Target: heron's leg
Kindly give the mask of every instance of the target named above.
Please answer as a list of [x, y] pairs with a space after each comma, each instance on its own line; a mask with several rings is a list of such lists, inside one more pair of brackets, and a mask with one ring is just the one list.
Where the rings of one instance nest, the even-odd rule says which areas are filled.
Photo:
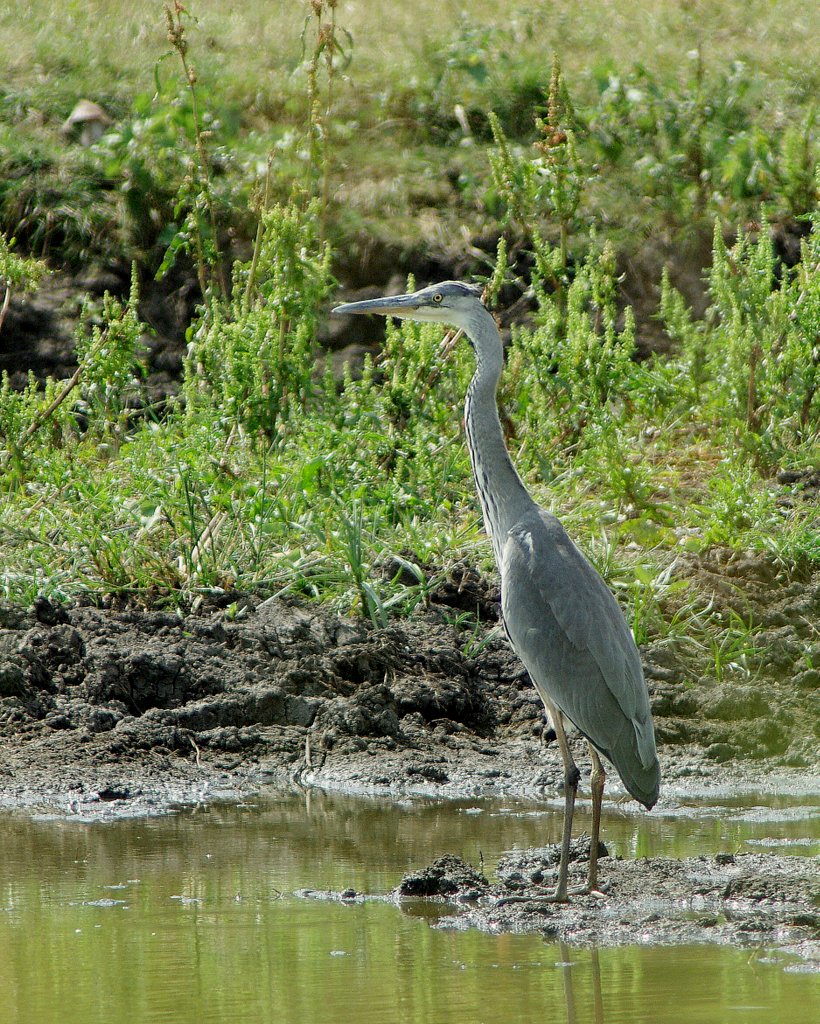
[[592, 811], [591, 844], [590, 849], [588, 887], [591, 892], [597, 891], [597, 865], [602, 805], [606, 774], [599, 756], [593, 746], [589, 743], [589, 747], [592, 763], [591, 779]]
[[563, 724], [562, 715], [553, 705], [548, 704], [547, 708], [552, 719], [564, 766], [564, 793], [565, 801], [558, 884], [553, 899], [558, 902], [565, 902], [568, 898], [567, 890], [568, 882], [568, 866], [575, 798], [580, 775], [579, 771], [572, 757]]

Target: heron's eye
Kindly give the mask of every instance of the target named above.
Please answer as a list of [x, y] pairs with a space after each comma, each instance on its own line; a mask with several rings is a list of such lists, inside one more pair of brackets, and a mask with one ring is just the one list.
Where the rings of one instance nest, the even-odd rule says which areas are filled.
[[441, 293], [436, 293], [433, 297], [433, 301], [436, 303], [440, 303], [443, 301], [443, 297]]

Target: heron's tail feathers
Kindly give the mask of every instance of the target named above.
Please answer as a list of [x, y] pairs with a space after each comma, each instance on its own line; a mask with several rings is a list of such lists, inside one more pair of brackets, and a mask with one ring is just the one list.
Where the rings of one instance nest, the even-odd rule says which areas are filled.
[[660, 784], [660, 768], [657, 756], [652, 721], [649, 719], [641, 722], [634, 720], [621, 731], [615, 742], [608, 750], [602, 751], [615, 767], [625, 787], [631, 795], [648, 809], [652, 808], [658, 800]]
[[660, 767], [656, 756], [653, 764], [647, 768], [642, 767], [639, 771], [628, 775], [623, 772], [620, 773], [625, 786], [632, 796], [641, 803], [649, 810], [656, 804], [659, 795], [660, 781]]

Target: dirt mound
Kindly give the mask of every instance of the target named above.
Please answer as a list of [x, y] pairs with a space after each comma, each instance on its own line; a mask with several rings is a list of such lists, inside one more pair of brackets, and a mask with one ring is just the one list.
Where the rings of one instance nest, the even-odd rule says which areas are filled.
[[[367, 624], [294, 604], [248, 600], [237, 618], [219, 609], [185, 618], [165, 613], [133, 610], [118, 612], [85, 607], [63, 610], [40, 600], [32, 609], [0, 608], [0, 786], [38, 788], [52, 774], [47, 790], [83, 773], [93, 788], [104, 763], [112, 775], [127, 762], [148, 766], [158, 757], [166, 771], [171, 764], [221, 772], [296, 774], [325, 761], [364, 751], [416, 749], [421, 735], [437, 736], [463, 730], [473, 737], [490, 736], [501, 718], [506, 730], [531, 732], [541, 712], [510, 652], [500, 643], [478, 663], [465, 654], [459, 633], [432, 616], [378, 630]], [[443, 776], [423, 757], [406, 766], [411, 776], [432, 783]], [[106, 789], [122, 788], [102, 780]]]

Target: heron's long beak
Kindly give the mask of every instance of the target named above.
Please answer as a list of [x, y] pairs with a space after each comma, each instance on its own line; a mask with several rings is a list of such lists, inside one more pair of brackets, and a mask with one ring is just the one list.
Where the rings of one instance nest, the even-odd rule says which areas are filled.
[[415, 293], [384, 297], [343, 304], [332, 309], [333, 314], [365, 314], [372, 313], [387, 316], [401, 317], [410, 315], [420, 307], [421, 301]]

